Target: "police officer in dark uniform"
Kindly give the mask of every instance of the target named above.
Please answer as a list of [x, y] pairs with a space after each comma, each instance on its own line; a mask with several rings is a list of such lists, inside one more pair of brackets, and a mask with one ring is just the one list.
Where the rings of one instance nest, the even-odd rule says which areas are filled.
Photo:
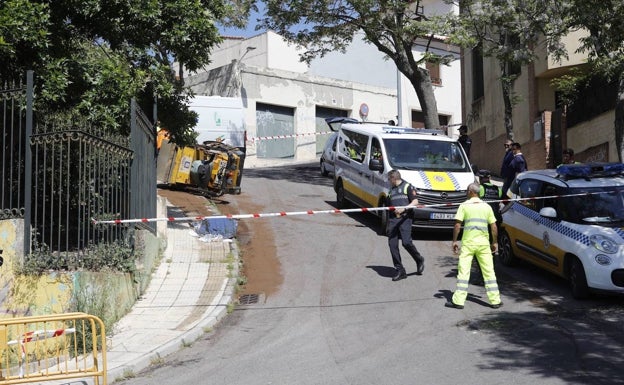
[[458, 131], [459, 131], [460, 137], [459, 135], [458, 141], [464, 150], [469, 160], [470, 158], [470, 153], [472, 142], [471, 138], [467, 135], [468, 127], [465, 125], [461, 125]]
[[[403, 246], [417, 263], [417, 270], [416, 274], [421, 275], [424, 270], [424, 259], [413, 244], [411, 235], [412, 229], [412, 215], [410, 209], [398, 208], [388, 213], [388, 242], [394, 266], [396, 270], [396, 275], [391, 279], [394, 281], [405, 279], [407, 275], [402, 263], [399, 248], [399, 237]], [[391, 187], [388, 193], [386, 205], [390, 207], [416, 206], [418, 203], [416, 189], [409, 183], [403, 180], [399, 171], [395, 170], [388, 171], [388, 177]]]
[[[479, 197], [484, 201], [499, 201], [502, 196], [502, 189], [498, 186], [491, 183], [491, 172], [488, 170], [480, 170], [479, 173], [480, 188]], [[500, 202], [491, 202], [488, 204], [492, 207], [497, 223], [498, 227], [502, 221], [500, 210]]]
[[[502, 196], [502, 189], [491, 182], [491, 172], [488, 170], [479, 170], [479, 181], [480, 183], [479, 198], [488, 203], [492, 208], [496, 221], [497, 228], [501, 224], [502, 220], [500, 209], [500, 200]], [[479, 264], [476, 264], [476, 274], [471, 277], [471, 282], [482, 287], [484, 283], [480, 269]], [[490, 242], [493, 243], [492, 238], [491, 229], [488, 227]], [[492, 201], [499, 201], [497, 202], [490, 202]]]

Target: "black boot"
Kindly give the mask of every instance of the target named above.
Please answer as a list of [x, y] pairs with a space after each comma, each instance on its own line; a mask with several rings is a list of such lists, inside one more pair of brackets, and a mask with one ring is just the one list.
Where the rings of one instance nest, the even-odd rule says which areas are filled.
[[425, 265], [425, 261], [423, 256], [419, 254], [419, 255], [416, 259], [417, 266], [417, 270], [416, 274], [421, 276], [424, 271]]
[[407, 276], [405, 270], [402, 268], [398, 269], [396, 274], [392, 279], [392, 281], [398, 281], [407, 278]]

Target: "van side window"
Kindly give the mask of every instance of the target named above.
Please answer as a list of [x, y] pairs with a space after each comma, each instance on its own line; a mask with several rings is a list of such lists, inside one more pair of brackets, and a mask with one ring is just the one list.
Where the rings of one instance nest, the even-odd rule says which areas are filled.
[[368, 136], [355, 132], [343, 129], [342, 134], [340, 146], [340, 152], [344, 155], [357, 162], [362, 163], [366, 155], [366, 150], [368, 143]]
[[381, 147], [378, 139], [373, 137], [371, 147], [371, 159], [382, 161], [383, 158], [382, 153]]

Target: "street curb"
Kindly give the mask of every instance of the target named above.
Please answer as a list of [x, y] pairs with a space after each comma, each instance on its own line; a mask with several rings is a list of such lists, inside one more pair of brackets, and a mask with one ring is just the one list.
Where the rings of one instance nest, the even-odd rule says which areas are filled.
[[235, 300], [235, 293], [240, 270], [240, 256], [238, 244], [235, 239], [231, 244], [231, 253], [233, 254], [235, 262], [231, 271], [231, 277], [224, 281], [224, 289], [220, 296], [215, 298], [218, 302], [212, 304], [195, 326], [175, 338], [151, 351], [143, 356], [130, 361], [125, 365], [110, 369], [107, 372], [108, 382], [110, 383], [130, 377], [154, 364], [158, 364], [163, 358], [193, 343], [206, 333], [206, 329], [214, 328], [228, 313], [228, 308]]

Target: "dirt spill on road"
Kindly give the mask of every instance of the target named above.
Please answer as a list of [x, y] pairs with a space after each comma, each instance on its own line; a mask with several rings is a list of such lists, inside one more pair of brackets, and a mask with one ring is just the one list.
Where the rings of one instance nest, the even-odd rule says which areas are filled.
[[[267, 221], [256, 219], [245, 219], [238, 222], [237, 238], [240, 248], [240, 252], [243, 263], [242, 273], [248, 280], [239, 295], [250, 294], [263, 294], [267, 298], [278, 290], [283, 281], [280, 262], [276, 255], [275, 239], [274, 234]], [[164, 190], [160, 189], [157, 194], [168, 199], [170, 203], [186, 213], [194, 213], [201, 216], [218, 215], [210, 210], [210, 201], [204, 197], [180, 191]], [[221, 214], [230, 215], [260, 212], [261, 207], [252, 203], [243, 194], [231, 200], [228, 196], [214, 199], [213, 202]]]

